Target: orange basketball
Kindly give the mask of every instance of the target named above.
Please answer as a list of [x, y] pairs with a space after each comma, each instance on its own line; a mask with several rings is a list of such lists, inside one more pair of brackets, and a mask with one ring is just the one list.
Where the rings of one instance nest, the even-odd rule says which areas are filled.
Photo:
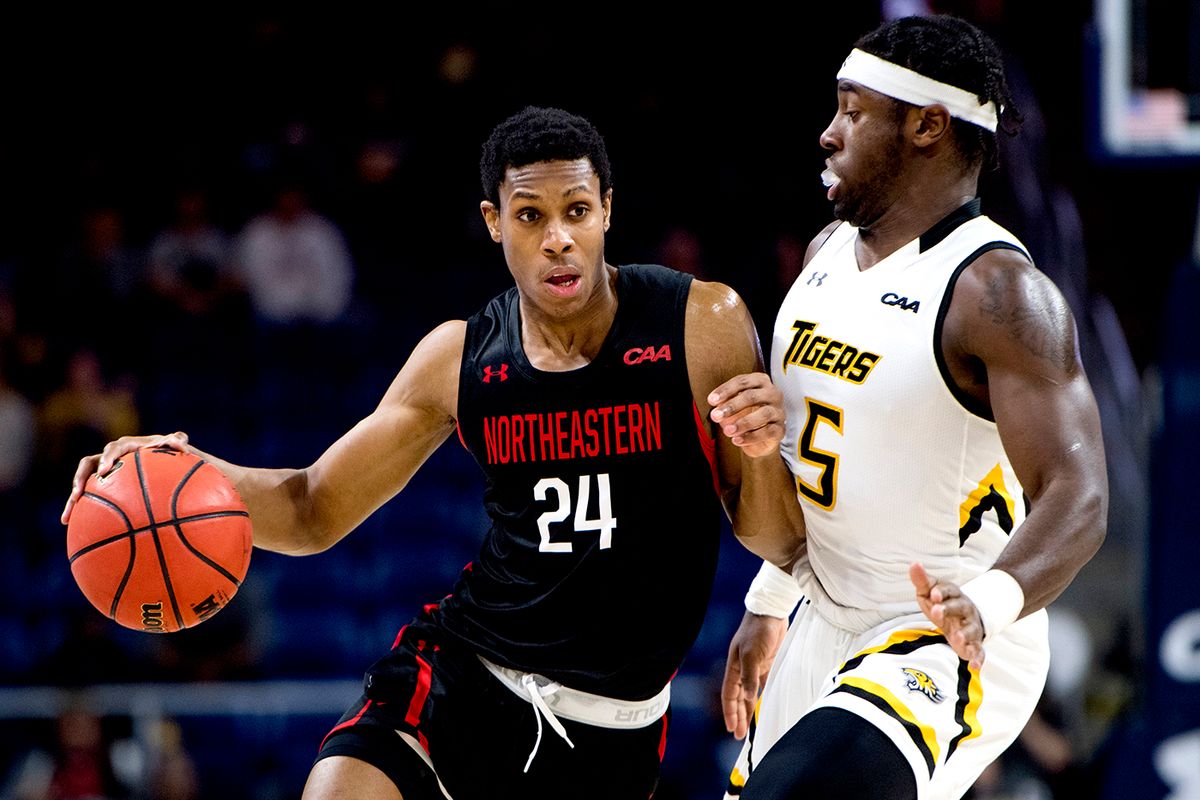
[[247, 509], [234, 487], [222, 472], [202, 458], [165, 447], [141, 449], [123, 457], [103, 476], [92, 475], [70, 517], [67, 532], [67, 551], [74, 578], [89, 601], [100, 611], [127, 628], [151, 632], [173, 632], [201, 623], [226, 605], [236, 593], [248, 569], [252, 545], [252, 529]]

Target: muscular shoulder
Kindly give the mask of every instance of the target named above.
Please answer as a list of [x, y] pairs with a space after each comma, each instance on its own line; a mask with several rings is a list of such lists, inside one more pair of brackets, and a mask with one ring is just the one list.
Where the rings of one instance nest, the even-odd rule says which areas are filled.
[[454, 320], [443, 323], [426, 335], [416, 346], [384, 397], [381, 406], [400, 405], [423, 409], [438, 416], [445, 415], [447, 419], [456, 419], [458, 385], [466, 332], [466, 321]]
[[761, 367], [762, 360], [756, 329], [746, 305], [733, 289], [721, 283], [694, 280], [689, 291], [686, 316], [685, 339], [688, 362], [694, 388], [702, 395], [734, 375], [758, 371]]
[[1056, 286], [1021, 253], [1006, 248], [986, 252], [965, 270], [959, 278], [946, 318], [944, 343], [952, 350], [981, 359], [986, 364], [1023, 362], [1040, 373], [1072, 375], [1079, 367], [1074, 319], [1064, 298]]

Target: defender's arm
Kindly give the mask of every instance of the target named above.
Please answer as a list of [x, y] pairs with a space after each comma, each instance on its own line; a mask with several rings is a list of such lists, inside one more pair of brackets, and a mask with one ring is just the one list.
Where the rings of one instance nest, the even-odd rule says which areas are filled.
[[[993, 413], [1005, 450], [1031, 502], [1031, 513], [1013, 535], [993, 568], [1015, 580], [1015, 588], [1003, 574], [987, 584], [982, 594], [972, 594], [972, 581], [964, 590], [948, 582], [937, 582], [915, 563], [911, 572], [923, 609], [941, 628], [961, 656], [981, 663], [983, 638], [989, 617], [996, 617], [994, 628], [1042, 608], [1058, 597], [1104, 541], [1107, 512], [1107, 480], [1098, 409], [1080, 361], [1074, 320], [1059, 290], [1021, 255], [1004, 249], [988, 252], [964, 272], [956, 286], [943, 331], [943, 351], [959, 385]], [[1000, 598], [996, 608], [977, 607], [972, 595], [983, 605]]]

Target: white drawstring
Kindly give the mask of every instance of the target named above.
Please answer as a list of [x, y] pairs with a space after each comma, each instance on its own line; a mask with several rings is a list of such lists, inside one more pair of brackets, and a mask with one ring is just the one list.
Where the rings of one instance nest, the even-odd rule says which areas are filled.
[[527, 773], [539, 748], [543, 730], [542, 720], [543, 716], [554, 731], [573, 749], [574, 745], [568, 736], [565, 728], [552, 711], [544, 698], [558, 691], [560, 684], [553, 682], [543, 686], [538, 685], [533, 674], [525, 674], [521, 679], [521, 685], [528, 693], [534, 708], [537, 725], [537, 734], [534, 746], [523, 771]]

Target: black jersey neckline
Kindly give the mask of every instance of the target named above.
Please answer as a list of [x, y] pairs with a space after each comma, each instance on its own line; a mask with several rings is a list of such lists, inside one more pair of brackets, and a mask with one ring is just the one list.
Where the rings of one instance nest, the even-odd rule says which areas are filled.
[[510, 293], [506, 332], [507, 344], [518, 371], [532, 381], [555, 381], [570, 380], [585, 374], [599, 363], [605, 360], [620, 335], [629, 299], [627, 290], [628, 282], [627, 270], [618, 265], [616, 288], [617, 306], [614, 318], [596, 355], [590, 362], [574, 369], [559, 371], [542, 370], [534, 366], [528, 358], [521, 337], [521, 323], [520, 292], [515, 289]]
[[982, 215], [981, 198], [974, 197], [938, 221], [919, 237], [919, 252], [924, 253], [938, 244], [946, 238], [961, 225]]

